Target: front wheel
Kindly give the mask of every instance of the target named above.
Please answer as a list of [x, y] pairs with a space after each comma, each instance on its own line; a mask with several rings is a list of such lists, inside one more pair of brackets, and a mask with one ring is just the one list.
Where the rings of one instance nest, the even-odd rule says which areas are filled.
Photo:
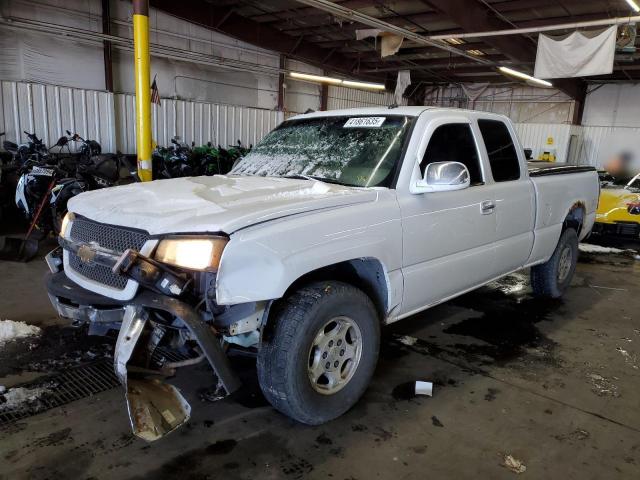
[[531, 282], [534, 295], [541, 297], [558, 298], [562, 295], [569, 286], [575, 272], [578, 254], [578, 237], [575, 229], [566, 229], [562, 234], [551, 258], [545, 263], [531, 268]]
[[329, 421], [343, 414], [355, 404], [367, 388], [376, 366], [379, 351], [380, 329], [378, 314], [370, 298], [360, 290], [345, 283], [329, 281], [314, 283], [301, 288], [275, 305], [272, 317], [263, 336], [257, 363], [259, 382], [264, 395], [275, 408], [286, 415], [305, 424], [316, 425]]

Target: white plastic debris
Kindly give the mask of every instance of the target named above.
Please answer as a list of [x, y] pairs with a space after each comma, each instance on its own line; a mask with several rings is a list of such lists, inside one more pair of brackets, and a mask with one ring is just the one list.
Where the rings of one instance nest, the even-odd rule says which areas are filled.
[[41, 330], [37, 326], [29, 325], [24, 322], [18, 322], [10, 320], [2, 320], [0, 323], [0, 346], [4, 345], [5, 343], [16, 339], [39, 335]]
[[511, 455], [504, 455], [503, 462], [503, 466], [516, 474], [520, 474], [525, 472], [527, 468], [522, 461], [515, 458]]
[[635, 355], [631, 355], [627, 350], [623, 349], [620, 347], [616, 347], [616, 350], [620, 352], [620, 353], [624, 358], [626, 363], [631, 364], [632, 368], [637, 369], [639, 368], [637, 364], [636, 365], [637, 360]]
[[418, 395], [423, 395], [430, 396], [430, 398], [433, 394], [433, 384], [432, 382], [420, 381], [416, 381], [415, 384], [415, 394]]
[[403, 336], [398, 336], [397, 338], [398, 342], [407, 346], [412, 346], [416, 344], [418, 339], [415, 337], [405, 335]]

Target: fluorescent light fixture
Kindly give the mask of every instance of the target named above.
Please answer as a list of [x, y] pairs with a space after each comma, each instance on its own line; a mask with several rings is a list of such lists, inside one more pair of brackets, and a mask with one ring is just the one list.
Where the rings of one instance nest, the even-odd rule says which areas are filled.
[[290, 75], [293, 78], [314, 82], [325, 83], [340, 85], [342, 82], [342, 80], [330, 77], [308, 74], [295, 72], [291, 72]]
[[482, 56], [486, 54], [482, 51], [477, 49], [471, 49], [466, 52], [472, 55], [478, 56]]
[[330, 77], [294, 72], [290, 72], [290, 77], [301, 80], [306, 81], [322, 83], [326, 83], [334, 85], [339, 85], [347, 87], [356, 88], [378, 90], [384, 90], [386, 85], [382, 84], [338, 79]]
[[539, 79], [524, 73], [504, 66], [500, 66], [499, 69], [502, 73], [516, 77], [538, 85], [546, 87], [553, 87], [552, 83], [545, 80]]
[[342, 80], [342, 85], [344, 86], [357, 88], [361, 88], [379, 90], [384, 90], [386, 85], [373, 83], [365, 82]]
[[626, 0], [626, 1], [633, 11], [637, 13], [638, 12], [640, 12], [640, 6], [633, 0]]
[[445, 41], [450, 44], [453, 45], [460, 45], [464, 43], [465, 43], [464, 40], [457, 38], [447, 38]]

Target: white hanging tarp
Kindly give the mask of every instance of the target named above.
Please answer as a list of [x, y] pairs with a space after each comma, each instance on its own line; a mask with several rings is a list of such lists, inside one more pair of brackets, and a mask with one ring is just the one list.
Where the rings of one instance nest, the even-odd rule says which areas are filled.
[[577, 77], [608, 74], [612, 73], [615, 52], [617, 27], [613, 26], [599, 34], [591, 35], [587, 32], [574, 32], [568, 36], [558, 37], [552, 37], [544, 35], [539, 35], [537, 53], [534, 74], [536, 78], [547, 79]]
[[406, 89], [411, 83], [410, 74], [410, 70], [402, 70], [398, 72], [397, 79], [396, 88], [394, 94], [394, 98], [396, 105], [402, 105], [403, 101], [403, 95]]

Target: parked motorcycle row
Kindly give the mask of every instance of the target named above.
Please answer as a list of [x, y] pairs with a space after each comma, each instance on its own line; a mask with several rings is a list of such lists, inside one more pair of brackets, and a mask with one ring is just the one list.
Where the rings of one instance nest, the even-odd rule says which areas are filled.
[[190, 145], [180, 142], [178, 136], [171, 140], [171, 147], [157, 147], [153, 153], [153, 179], [191, 176], [225, 174], [229, 172], [237, 160], [248, 153], [252, 146], [244, 147], [239, 139], [236, 145], [224, 148], [219, 145], [215, 148], [210, 141], [205, 145], [196, 147], [194, 143]]
[[[2, 142], [3, 149], [0, 153], [0, 218], [15, 207], [30, 224], [25, 239], [4, 238], [0, 250], [0, 259], [12, 259], [27, 260], [37, 253], [40, 240], [51, 234], [57, 235], [60, 231], [69, 200], [77, 194], [87, 191], [138, 181], [135, 162], [127, 162], [127, 156], [120, 154], [104, 154], [99, 143], [68, 131], [50, 148], [34, 133], [24, 132], [28, 142], [19, 145], [6, 140]], [[180, 142], [176, 136], [169, 147], [157, 147], [152, 154], [153, 178], [158, 179], [202, 175], [228, 174], [237, 159], [246, 154], [251, 149], [244, 147], [239, 140], [236, 145], [225, 148], [210, 143], [198, 147]]]

